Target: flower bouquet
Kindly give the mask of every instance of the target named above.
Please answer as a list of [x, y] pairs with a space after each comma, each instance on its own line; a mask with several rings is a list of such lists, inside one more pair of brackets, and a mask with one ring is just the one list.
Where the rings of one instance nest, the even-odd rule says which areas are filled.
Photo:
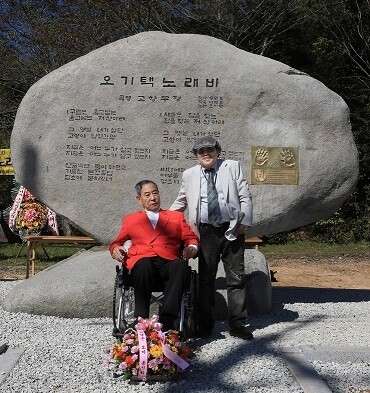
[[51, 230], [53, 234], [58, 235], [58, 228], [56, 218], [56, 213], [54, 212], [41, 202], [29, 191], [22, 186], [21, 186], [14, 201], [9, 213], [9, 220], [8, 224], [10, 229], [15, 233], [19, 234], [23, 241], [25, 241], [27, 236], [32, 235], [40, 235], [42, 229], [47, 227]]
[[47, 225], [48, 219], [48, 212], [44, 205], [37, 201], [29, 201], [21, 204], [19, 208], [16, 220], [15, 227], [22, 239], [26, 236], [34, 234], [40, 234], [41, 230]]
[[158, 322], [158, 318], [155, 314], [151, 319], [138, 318], [138, 322], [135, 326], [135, 330], [131, 328], [125, 331], [122, 342], [114, 344], [108, 355], [105, 364], [106, 369], [112, 371], [114, 377], [124, 377], [124, 379], [139, 380], [139, 381], [167, 379], [177, 373], [185, 370], [189, 365], [187, 361], [192, 351], [185, 343], [180, 340], [179, 331], [171, 330], [165, 333], [161, 331], [162, 324]]

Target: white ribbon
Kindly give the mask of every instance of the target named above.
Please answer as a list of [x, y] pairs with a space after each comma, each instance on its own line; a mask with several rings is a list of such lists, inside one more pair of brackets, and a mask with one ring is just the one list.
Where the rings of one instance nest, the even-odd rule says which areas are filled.
[[23, 200], [23, 196], [25, 192], [25, 187], [21, 186], [18, 192], [11, 209], [9, 215], [9, 219], [8, 224], [10, 229], [14, 232], [16, 232], [15, 228], [15, 224], [18, 213], [20, 206], [21, 205]]
[[54, 234], [54, 235], [58, 236], [59, 234], [56, 217], [56, 213], [50, 209], [48, 208], [47, 207], [48, 225]]

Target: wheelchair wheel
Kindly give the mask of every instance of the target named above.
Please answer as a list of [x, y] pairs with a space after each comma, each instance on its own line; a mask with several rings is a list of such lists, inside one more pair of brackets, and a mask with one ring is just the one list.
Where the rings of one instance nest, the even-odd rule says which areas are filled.
[[120, 279], [119, 274], [117, 274], [115, 280], [113, 296], [113, 336], [115, 336], [125, 330], [126, 326], [125, 319], [124, 321], [122, 310], [122, 286], [120, 282]]
[[198, 276], [195, 270], [190, 270], [189, 289], [185, 292], [181, 306], [179, 328], [180, 332], [185, 340], [195, 336], [197, 327], [196, 317], [197, 311], [196, 306], [198, 283]]
[[116, 269], [117, 271], [114, 288], [113, 299], [113, 336], [118, 338], [122, 337], [125, 331], [129, 327], [129, 323], [133, 321], [134, 299], [134, 295], [133, 288], [124, 285], [123, 280], [122, 274], [118, 266]]

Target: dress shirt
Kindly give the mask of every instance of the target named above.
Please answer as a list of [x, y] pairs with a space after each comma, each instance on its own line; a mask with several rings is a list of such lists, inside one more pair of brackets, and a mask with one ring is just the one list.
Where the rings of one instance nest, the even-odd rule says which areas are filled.
[[[200, 191], [201, 219], [201, 223], [209, 223], [208, 218], [207, 190], [207, 176], [211, 175], [205, 172], [203, 167], [201, 172], [201, 177], [200, 181], [201, 187]], [[222, 219], [223, 222], [227, 222], [230, 221], [226, 208], [225, 198], [224, 197], [220, 182], [217, 175], [219, 166], [219, 164], [217, 161], [213, 168], [215, 169], [214, 174], [214, 181], [215, 185], [218, 195], [218, 202], [219, 202]]]
[[150, 221], [154, 229], [155, 229], [158, 222], [159, 216], [159, 210], [157, 211], [151, 211], [145, 210], [147, 214], [148, 218]]
[[[156, 228], [158, 222], [159, 216], [159, 210], [157, 211], [151, 211], [145, 210], [147, 214], [148, 218], [150, 221], [154, 229]], [[198, 246], [193, 244], [189, 244], [189, 246], [193, 247], [196, 251], [198, 250]]]

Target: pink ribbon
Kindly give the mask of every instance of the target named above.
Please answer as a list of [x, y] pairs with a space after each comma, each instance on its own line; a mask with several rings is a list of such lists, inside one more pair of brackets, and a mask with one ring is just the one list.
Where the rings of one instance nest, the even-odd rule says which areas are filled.
[[137, 331], [139, 344], [139, 364], [138, 379], [145, 381], [146, 379], [148, 363], [147, 337], [146, 336], [145, 331], [156, 330], [158, 333], [161, 343], [162, 350], [164, 355], [171, 361], [180, 369], [183, 371], [190, 365], [186, 361], [171, 350], [165, 343], [165, 334], [161, 330], [162, 326], [157, 315], [153, 315], [150, 319], [145, 319], [141, 317], [138, 317], [138, 323], [134, 326]]
[[165, 343], [165, 336], [163, 332], [159, 332], [159, 335], [161, 339], [162, 343], [162, 349], [165, 356], [175, 364], [183, 371], [188, 367], [189, 367], [189, 363], [188, 363], [182, 358], [172, 351]]
[[157, 321], [159, 321], [158, 316], [155, 315], [154, 314], [150, 320], [142, 318], [143, 317], [138, 317], [138, 323], [134, 326], [137, 331], [139, 344], [139, 365], [138, 378], [144, 381], [146, 380], [148, 361], [147, 338], [145, 332], [147, 330], [156, 330], [160, 331], [163, 325]]
[[148, 358], [147, 349], [147, 339], [144, 330], [137, 330], [139, 345], [139, 365], [138, 378], [144, 381], [146, 380], [147, 370], [147, 362]]
[[154, 330], [159, 331], [161, 330], [163, 325], [159, 322], [159, 318], [157, 315], [153, 315], [150, 319], [145, 319], [141, 317], [138, 317], [138, 322], [135, 326], [136, 331], [137, 330]]

